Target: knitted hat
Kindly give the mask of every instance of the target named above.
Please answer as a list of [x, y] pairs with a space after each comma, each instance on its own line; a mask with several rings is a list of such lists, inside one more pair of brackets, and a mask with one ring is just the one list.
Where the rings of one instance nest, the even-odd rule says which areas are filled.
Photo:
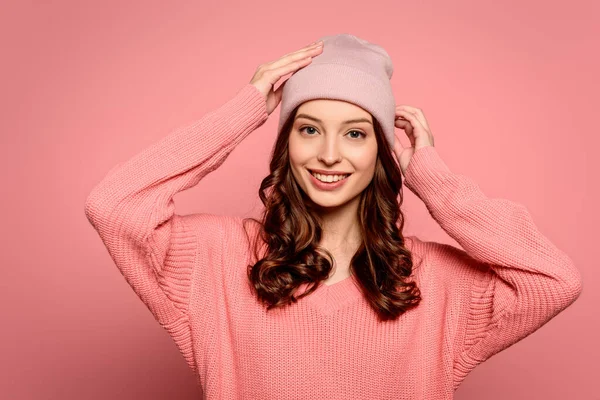
[[387, 140], [393, 147], [395, 135], [395, 101], [390, 82], [393, 72], [393, 66], [390, 56], [383, 48], [350, 34], [339, 34], [324, 36], [319, 39], [323, 41], [323, 51], [312, 59], [311, 63], [294, 72], [285, 82], [282, 95], [278, 132], [282, 130], [283, 125], [294, 109], [303, 102], [313, 99], [331, 99], [351, 102], [369, 112], [380, 124]]

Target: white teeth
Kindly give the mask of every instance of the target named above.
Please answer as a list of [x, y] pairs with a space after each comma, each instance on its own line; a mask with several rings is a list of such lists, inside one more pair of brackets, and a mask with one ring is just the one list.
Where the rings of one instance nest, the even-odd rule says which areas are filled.
[[330, 183], [331, 182], [336, 182], [343, 179], [347, 178], [349, 175], [322, 175], [317, 173], [311, 172], [311, 174], [321, 181], [324, 182]]

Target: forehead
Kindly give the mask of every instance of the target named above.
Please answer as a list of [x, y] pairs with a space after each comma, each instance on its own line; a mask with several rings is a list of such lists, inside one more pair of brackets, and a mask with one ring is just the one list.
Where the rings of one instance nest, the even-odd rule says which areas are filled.
[[300, 106], [296, 114], [307, 114], [322, 120], [334, 122], [341, 121], [352, 118], [365, 118], [372, 122], [372, 117], [370, 113], [359, 106], [349, 102], [341, 100], [325, 99], [315, 99], [304, 102]]

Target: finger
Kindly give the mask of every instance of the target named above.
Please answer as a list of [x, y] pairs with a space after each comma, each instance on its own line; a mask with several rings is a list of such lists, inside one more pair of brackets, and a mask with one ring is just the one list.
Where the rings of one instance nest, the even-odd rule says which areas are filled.
[[398, 110], [397, 113], [398, 116], [403, 117], [409, 121], [412, 126], [413, 129], [412, 129], [406, 132], [410, 139], [411, 135], [416, 141], [416, 137], [418, 133], [421, 129], [424, 129], [422, 124], [421, 123], [415, 115], [407, 111], [402, 110]]
[[318, 41], [310, 44], [292, 52], [285, 54], [281, 57], [279, 58], [283, 58], [293, 54], [308, 50], [308, 49], [316, 47], [321, 43], [322, 45], [322, 41]]
[[417, 118], [422, 125], [423, 126], [428, 130], [430, 130], [428, 123], [424, 114], [422, 110], [418, 108], [406, 105], [399, 105], [398, 107], [397, 105], [397, 110], [405, 110], [410, 112], [417, 117]]
[[279, 104], [281, 100], [283, 92], [283, 89], [288, 80], [286, 79], [274, 92], [274, 94], [275, 104]]
[[425, 127], [423, 125], [417, 116], [411, 112], [403, 110], [397, 110], [396, 115], [404, 118], [411, 122], [412, 125], [415, 130]]
[[416, 143], [415, 137], [413, 133], [414, 128], [408, 120], [398, 119], [397, 119], [395, 123], [395, 126], [405, 131], [407, 137], [408, 137], [411, 144], [414, 147]]
[[312, 57], [308, 57], [303, 59], [298, 60], [289, 64], [283, 65], [281, 67], [267, 70], [264, 74], [268, 79], [271, 84], [275, 84], [280, 78], [303, 67], [307, 65], [312, 61]]
[[409, 112], [416, 117], [423, 127], [429, 131], [430, 129], [427, 121], [421, 109], [414, 107], [405, 105], [401, 105], [396, 108], [399, 110], [404, 110]]
[[404, 150], [404, 146], [401, 144], [399, 135], [395, 133], [394, 133], [396, 137], [396, 140], [394, 140], [394, 151], [396, 155], [397, 155], [401, 154]]
[[277, 68], [283, 65], [291, 63], [309, 56], [315, 56], [321, 53], [323, 46], [315, 45], [313, 46], [309, 46], [305, 48], [299, 50], [286, 55], [276, 60], [264, 65], [270, 69]]

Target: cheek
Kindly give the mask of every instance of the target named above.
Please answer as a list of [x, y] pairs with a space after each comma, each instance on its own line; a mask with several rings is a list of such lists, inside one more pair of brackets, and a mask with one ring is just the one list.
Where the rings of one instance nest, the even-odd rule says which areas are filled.
[[353, 155], [352, 162], [356, 171], [366, 175], [373, 175], [375, 170], [377, 159], [377, 155], [376, 151], [367, 151], [365, 152], [361, 152]]
[[288, 149], [288, 155], [290, 168], [293, 175], [297, 181], [301, 184], [302, 180], [302, 173], [305, 165], [307, 165], [307, 156], [296, 146], [290, 146]]
[[361, 168], [359, 178], [357, 181], [359, 185], [363, 189], [371, 182], [374, 176], [375, 167], [374, 166], [365, 166], [362, 170]]
[[304, 163], [303, 158], [300, 154], [291, 152], [289, 154], [289, 161], [291, 168], [295, 170], [301, 168]]
[[296, 167], [300, 167], [306, 164], [310, 159], [312, 155], [310, 150], [307, 146], [303, 146], [298, 143], [295, 143], [291, 140], [288, 147], [288, 153], [289, 159], [291, 164]]

